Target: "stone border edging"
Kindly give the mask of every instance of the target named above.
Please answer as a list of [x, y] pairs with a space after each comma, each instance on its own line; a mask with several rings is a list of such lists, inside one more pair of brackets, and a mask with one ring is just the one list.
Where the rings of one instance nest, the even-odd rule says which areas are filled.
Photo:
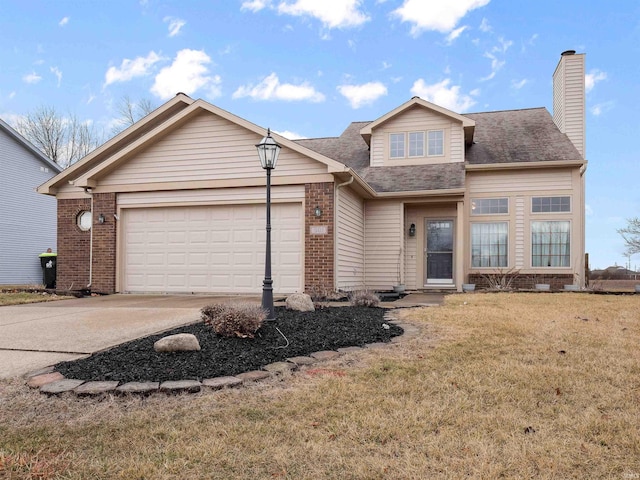
[[49, 395], [59, 395], [67, 393], [72, 393], [80, 397], [85, 396], [92, 397], [108, 394], [130, 395], [128, 394], [146, 395], [160, 392], [169, 394], [186, 393], [197, 393], [204, 387], [214, 390], [235, 387], [248, 383], [255, 382], [281, 374], [295, 371], [302, 367], [312, 365], [319, 362], [335, 359], [345, 354], [357, 352], [366, 349], [375, 349], [388, 347], [415, 337], [420, 331], [420, 327], [410, 323], [399, 322], [393, 310], [385, 313], [383, 319], [388, 323], [392, 323], [404, 329], [402, 334], [393, 338], [387, 343], [380, 342], [367, 344], [363, 347], [352, 346], [339, 348], [335, 351], [331, 350], [311, 353], [307, 356], [288, 357], [286, 361], [276, 362], [265, 366], [260, 370], [249, 371], [232, 376], [227, 376], [205, 379], [201, 381], [188, 379], [175, 381], [153, 382], [129, 382], [122, 384], [117, 381], [87, 381], [79, 379], [68, 379], [51, 367], [35, 372], [31, 375], [27, 375], [27, 385], [31, 388], [38, 388], [41, 393]]

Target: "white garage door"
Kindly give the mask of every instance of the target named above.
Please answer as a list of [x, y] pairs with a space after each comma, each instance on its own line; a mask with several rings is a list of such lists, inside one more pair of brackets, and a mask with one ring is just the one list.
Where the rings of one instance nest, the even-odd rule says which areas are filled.
[[[123, 210], [122, 220], [124, 253], [123, 292], [170, 292], [261, 293], [264, 275], [265, 241], [265, 205], [227, 205], [221, 206], [136, 208]], [[287, 204], [272, 204], [272, 267], [275, 292], [281, 294], [303, 291], [303, 220], [301, 203]]]

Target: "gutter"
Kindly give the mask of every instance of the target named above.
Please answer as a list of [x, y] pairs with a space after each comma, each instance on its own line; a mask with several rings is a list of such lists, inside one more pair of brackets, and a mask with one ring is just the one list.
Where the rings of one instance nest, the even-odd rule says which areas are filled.
[[93, 224], [94, 212], [94, 199], [92, 189], [91, 187], [84, 187], [85, 193], [89, 195], [91, 199], [91, 205], [90, 209], [91, 213], [91, 220], [92, 224], [90, 230], [90, 244], [89, 267], [89, 282], [86, 287], [86, 288], [90, 290], [92, 283], [92, 274], [93, 242], [93, 232], [94, 228]]

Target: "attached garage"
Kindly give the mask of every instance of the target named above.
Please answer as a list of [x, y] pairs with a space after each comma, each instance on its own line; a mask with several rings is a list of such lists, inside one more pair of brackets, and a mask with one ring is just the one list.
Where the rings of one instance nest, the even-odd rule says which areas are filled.
[[[122, 250], [121, 257], [120, 291], [154, 293], [197, 293], [208, 292], [231, 293], [260, 293], [264, 277], [265, 231], [265, 204], [250, 204], [246, 205], [223, 205], [168, 207], [127, 208], [121, 210], [120, 230]], [[272, 207], [272, 253], [274, 292], [282, 294], [304, 291], [304, 266], [303, 211], [301, 203], [274, 203]]]

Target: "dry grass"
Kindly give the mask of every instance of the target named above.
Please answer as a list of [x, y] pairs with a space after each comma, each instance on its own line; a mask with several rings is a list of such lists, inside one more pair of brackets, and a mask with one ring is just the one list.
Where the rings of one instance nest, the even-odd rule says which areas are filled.
[[384, 349], [351, 354], [312, 370], [313, 375], [300, 372], [241, 389], [174, 397], [79, 399], [72, 397], [48, 398], [27, 389], [18, 381], [0, 384], [0, 478], [131, 479], [330, 479], [521, 478], [640, 478], [640, 296], [610, 296], [575, 294], [499, 294], [451, 295], [443, 307], [402, 311], [408, 318], [424, 327], [419, 338]]
[[636, 280], [590, 280], [590, 288], [596, 291], [623, 292], [634, 292], [636, 285], [640, 284], [640, 279]]
[[28, 292], [18, 291], [12, 292], [4, 291], [0, 291], [0, 306], [15, 305], [21, 304], [36, 303], [54, 301], [67, 299], [72, 297], [62, 296], [54, 294], [50, 294], [45, 292]]

